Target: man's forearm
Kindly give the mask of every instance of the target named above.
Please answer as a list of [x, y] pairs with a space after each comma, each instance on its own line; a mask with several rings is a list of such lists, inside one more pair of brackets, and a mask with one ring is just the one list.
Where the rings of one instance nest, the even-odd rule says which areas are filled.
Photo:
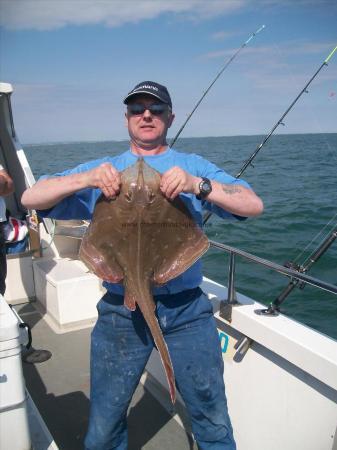
[[40, 180], [33, 186], [24, 192], [21, 201], [24, 206], [28, 209], [48, 209], [54, 206], [65, 198], [85, 188], [99, 188], [107, 198], [113, 198], [118, 194], [120, 185], [120, 175], [116, 169], [109, 163], [104, 163], [99, 166], [84, 172], [76, 173], [68, 175]]
[[257, 216], [263, 212], [263, 202], [253, 191], [239, 184], [222, 184], [212, 180], [212, 192], [208, 195], [207, 200], [212, 203], [213, 203], [231, 213], [244, 217]]
[[59, 177], [50, 178], [38, 181], [38, 182], [24, 192], [21, 199], [22, 204], [28, 209], [40, 209], [42, 210], [51, 208], [66, 197], [86, 187], [85, 174], [80, 172], [79, 174], [75, 174]]

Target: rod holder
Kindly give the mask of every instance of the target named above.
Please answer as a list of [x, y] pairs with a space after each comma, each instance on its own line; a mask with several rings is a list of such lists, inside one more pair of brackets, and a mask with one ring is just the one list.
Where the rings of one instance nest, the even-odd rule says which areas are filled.
[[[292, 262], [286, 262], [284, 266], [301, 274], [305, 274], [311, 267], [314, 263], [318, 261], [323, 254], [328, 250], [337, 237], [337, 227], [333, 229], [316, 250], [310, 257], [308, 262], [304, 265], [299, 265]], [[277, 316], [280, 312], [280, 308], [281, 304], [285, 301], [290, 293], [297, 287], [303, 290], [306, 285], [305, 282], [299, 280], [299, 279], [292, 278], [288, 284], [282, 291], [276, 299], [270, 304], [268, 308], [255, 310], [255, 313], [259, 315], [272, 316]]]
[[235, 265], [236, 261], [235, 260], [235, 256], [234, 252], [230, 252], [229, 270], [228, 275], [228, 295], [227, 302], [230, 304], [235, 304], [237, 303], [237, 299], [235, 289]]
[[228, 277], [228, 293], [227, 300], [223, 300], [220, 305], [219, 315], [230, 323], [232, 320], [232, 307], [238, 304], [235, 288], [235, 253], [231, 251], [230, 254], [229, 264]]

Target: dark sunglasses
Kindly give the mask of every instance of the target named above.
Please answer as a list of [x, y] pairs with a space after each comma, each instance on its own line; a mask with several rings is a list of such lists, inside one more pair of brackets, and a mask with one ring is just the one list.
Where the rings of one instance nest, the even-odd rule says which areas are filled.
[[143, 105], [143, 104], [134, 103], [127, 106], [128, 113], [132, 115], [140, 115], [144, 113], [147, 109], [153, 115], [160, 115], [164, 113], [168, 109], [168, 105], [161, 103], [155, 103], [148, 106]]

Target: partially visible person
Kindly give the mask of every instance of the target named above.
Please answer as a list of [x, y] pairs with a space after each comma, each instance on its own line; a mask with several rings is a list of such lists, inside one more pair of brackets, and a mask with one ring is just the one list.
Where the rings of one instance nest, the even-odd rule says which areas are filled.
[[7, 220], [6, 215], [6, 205], [4, 197], [14, 192], [14, 184], [12, 179], [0, 163], [0, 294], [4, 295], [6, 287], [5, 283], [7, 272], [6, 249], [6, 243], [4, 233], [4, 224]]

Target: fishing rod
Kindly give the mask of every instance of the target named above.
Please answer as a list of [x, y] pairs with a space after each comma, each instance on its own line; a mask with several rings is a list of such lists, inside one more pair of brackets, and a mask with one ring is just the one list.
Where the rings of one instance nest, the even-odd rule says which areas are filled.
[[297, 96], [284, 113], [272, 128], [268, 135], [266, 136], [249, 158], [244, 164], [236, 176], [238, 179], [246, 169], [251, 164], [253, 160], [272, 135], [279, 125], [284, 125], [283, 120], [294, 106], [303, 94], [304, 93], [308, 93], [307, 89], [312, 82], [316, 77], [322, 69], [323, 67], [328, 65], [328, 62], [333, 55], [337, 49], [337, 45], [331, 52], [318, 69]]
[[[321, 256], [325, 253], [336, 239], [337, 237], [337, 225], [334, 228], [317, 248], [310, 256], [304, 264], [300, 265], [293, 263], [289, 262], [284, 265], [285, 267], [293, 269], [300, 273], [305, 274], [310, 269], [312, 265], [318, 261]], [[297, 279], [292, 278], [288, 284], [273, 302], [269, 306], [267, 309], [256, 310], [255, 313], [259, 315], [267, 315], [274, 316], [279, 314], [281, 304], [285, 301], [288, 296], [297, 286], [301, 289], [305, 288], [305, 283], [301, 282]]]
[[[331, 58], [337, 49], [337, 45], [331, 52], [318, 69], [306, 84], [304, 87], [279, 119], [257, 147], [248, 160], [246, 160], [242, 167], [236, 176], [236, 178], [240, 178], [243, 173], [247, 168], [248, 166], [252, 165], [252, 162], [255, 158], [259, 152], [267, 142], [277, 128], [281, 125], [285, 126], [283, 120], [294, 106], [303, 94], [304, 93], [308, 93], [308, 87], [316, 77], [322, 69], [323, 67], [328, 65], [328, 62]], [[209, 212], [204, 215], [203, 224], [205, 224], [213, 214]]]
[[248, 44], [257, 34], [265, 28], [265, 25], [262, 25], [260, 28], [250, 35], [250, 36], [238, 49], [229, 59], [222, 68], [208, 87], [196, 104], [177, 133], [171, 142], [170, 147], [172, 148], [175, 143], [188, 122], [204, 98], [218, 79], [230, 64], [235, 58]]

